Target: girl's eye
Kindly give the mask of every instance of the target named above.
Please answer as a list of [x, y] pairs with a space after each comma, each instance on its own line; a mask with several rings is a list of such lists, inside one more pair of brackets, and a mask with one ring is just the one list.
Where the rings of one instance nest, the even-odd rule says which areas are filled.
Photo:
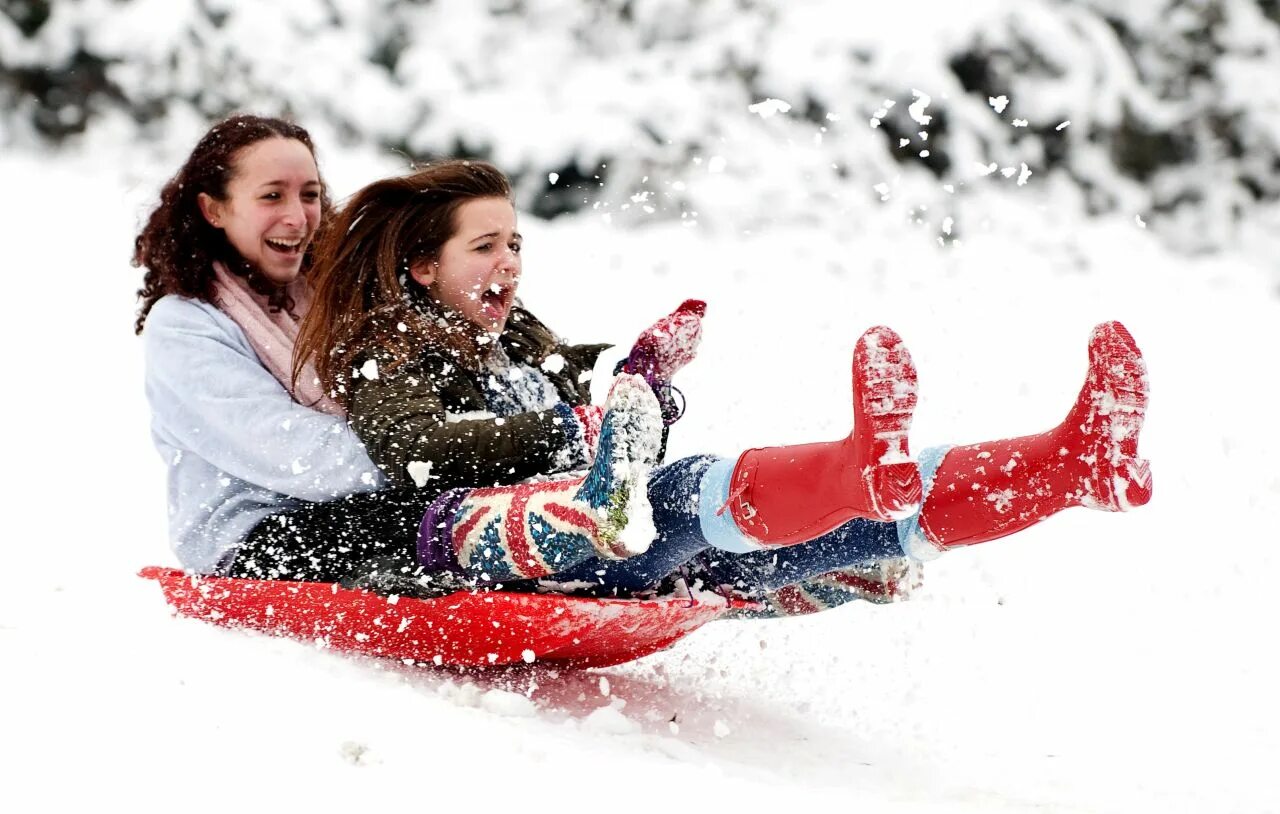
[[492, 243], [487, 242], [477, 246], [475, 250], [482, 252], [489, 251], [492, 247]]
[[278, 192], [270, 192], [263, 195], [261, 199], [268, 200], [277, 200], [280, 196]]
[[320, 196], [317, 191], [305, 191], [302, 195], [303, 200], [312, 201], [319, 200]]
[[522, 249], [522, 244], [518, 242], [512, 242], [509, 246], [512, 252], [518, 254]]

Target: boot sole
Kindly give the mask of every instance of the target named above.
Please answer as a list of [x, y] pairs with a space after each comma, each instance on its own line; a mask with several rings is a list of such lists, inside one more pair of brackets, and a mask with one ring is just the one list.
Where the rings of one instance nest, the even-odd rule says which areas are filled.
[[1093, 390], [1093, 415], [1097, 423], [1091, 430], [1096, 441], [1093, 450], [1096, 478], [1092, 485], [1100, 508], [1116, 511], [1124, 511], [1148, 503], [1152, 494], [1152, 479], [1149, 461], [1138, 457], [1137, 446], [1149, 399], [1149, 384], [1146, 365], [1139, 348], [1128, 330], [1120, 322], [1108, 322], [1095, 327], [1090, 340], [1090, 385]]
[[910, 460], [908, 435], [917, 401], [917, 370], [901, 336], [886, 326], [876, 326], [865, 332], [855, 347], [853, 367], [854, 423], [853, 443], [856, 468], [862, 472], [862, 484], [873, 518], [897, 521], [918, 512], [922, 499], [922, 488], [916, 464]]

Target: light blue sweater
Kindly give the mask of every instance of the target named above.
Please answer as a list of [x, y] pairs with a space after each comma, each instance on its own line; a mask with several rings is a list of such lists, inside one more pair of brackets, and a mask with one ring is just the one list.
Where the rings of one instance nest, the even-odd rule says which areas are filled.
[[261, 363], [240, 327], [220, 310], [204, 302], [168, 295], [159, 300], [148, 315], [143, 333], [146, 356], [145, 386], [152, 413], [152, 438], [168, 468], [168, 507], [171, 544], [183, 568], [200, 573], [222, 573], [230, 564], [237, 546], [264, 517], [298, 506], [301, 501], [323, 502], [382, 487], [383, 477], [345, 421], [299, 405]]

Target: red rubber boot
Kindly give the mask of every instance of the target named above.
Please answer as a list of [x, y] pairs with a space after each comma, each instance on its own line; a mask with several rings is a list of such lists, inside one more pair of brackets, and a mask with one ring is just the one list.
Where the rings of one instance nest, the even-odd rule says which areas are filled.
[[917, 371], [899, 335], [882, 325], [866, 331], [856, 345], [852, 367], [854, 414], [853, 431], [847, 438], [831, 442], [748, 450], [737, 461], [730, 483], [729, 509], [739, 530], [765, 547], [786, 546], [811, 540], [855, 518], [891, 521], [915, 514], [921, 501], [921, 484], [916, 464], [909, 460], [907, 434], [917, 399]]
[[1149, 463], [1137, 456], [1137, 442], [1147, 407], [1149, 389], [1145, 362], [1130, 333], [1117, 321], [1095, 326], [1089, 344], [1089, 367], [1086, 381], [1067, 418], [1059, 426], [1043, 434], [954, 448], [944, 456], [920, 516], [920, 526], [929, 540], [942, 549], [986, 542], [1019, 531], [1063, 509], [1079, 505], [1109, 511], [1124, 511], [1149, 502], [1153, 490]]

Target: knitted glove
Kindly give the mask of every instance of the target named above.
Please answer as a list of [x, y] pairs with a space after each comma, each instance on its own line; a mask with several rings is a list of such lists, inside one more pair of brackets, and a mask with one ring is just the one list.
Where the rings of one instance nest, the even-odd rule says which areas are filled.
[[694, 358], [702, 336], [702, 319], [706, 310], [706, 303], [700, 300], [690, 299], [682, 303], [675, 311], [659, 320], [639, 336], [618, 372], [643, 376], [658, 397], [665, 423], [669, 425], [675, 422], [683, 412], [683, 407], [677, 407], [672, 394], [671, 382], [674, 375]]

